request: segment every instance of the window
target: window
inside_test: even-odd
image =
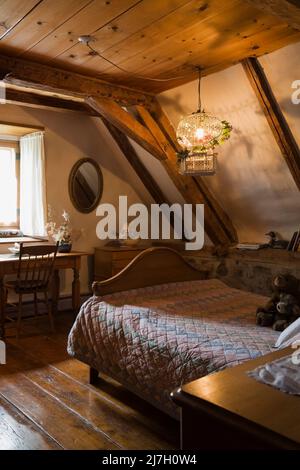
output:
[[[34,236],[45,236],[45,231],[46,213],[45,209],[46,205],[46,188],[44,142],[44,132],[33,128],[25,127],[8,123],[0,123],[0,234],[11,230],[19,230],[27,235]]]
[[[18,179],[18,165],[15,148],[4,146],[2,148],[0,140],[0,228],[10,227],[14,228],[19,226],[18,207],[19,206],[18,199],[18,187],[19,183]]]

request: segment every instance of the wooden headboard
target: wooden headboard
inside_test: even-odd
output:
[[[116,275],[106,280],[93,283],[93,294],[101,296],[117,292],[138,288],[166,283],[205,279],[205,272],[199,270],[191,265],[176,251],[170,248],[164,247],[156,247],[147,249],[139,254],[121,271]]]

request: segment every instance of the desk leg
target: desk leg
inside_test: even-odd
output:
[[[58,305],[60,289],[60,283],[59,270],[54,270],[52,284],[52,310],[53,314],[57,314],[58,310]]]
[[[80,270],[78,267],[74,267],[76,268],[73,268],[73,273],[72,294],[72,303],[73,313],[76,318],[76,314],[77,315],[80,308]]]
[[[5,291],[3,283],[3,278],[0,278],[0,340],[1,338],[4,339],[5,337],[5,306],[6,298],[5,300],[6,294],[5,296]]]

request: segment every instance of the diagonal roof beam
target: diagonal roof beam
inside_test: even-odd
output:
[[[155,139],[147,128],[138,122],[132,115],[111,99],[103,98],[90,97],[85,100],[87,104],[100,115],[106,119],[112,124],[127,135],[144,148],[155,157],[160,160],[165,159],[165,154],[157,143]]]
[[[104,118],[101,118],[104,124],[115,141],[119,148],[142,182],[154,200],[157,204],[161,204],[165,203],[170,204],[160,187],[144,165],[138,156],[138,154],[126,135],[116,127]]]
[[[292,176],[299,190],[300,190],[300,150],[298,145],[281,110],[262,67],[257,58],[249,58],[241,62],[251,85],[258,99],[269,124],[271,130],[280,149]]]

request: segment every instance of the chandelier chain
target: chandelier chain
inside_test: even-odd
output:
[[[198,111],[196,112],[200,112],[202,111],[201,94],[201,67],[198,67]]]

